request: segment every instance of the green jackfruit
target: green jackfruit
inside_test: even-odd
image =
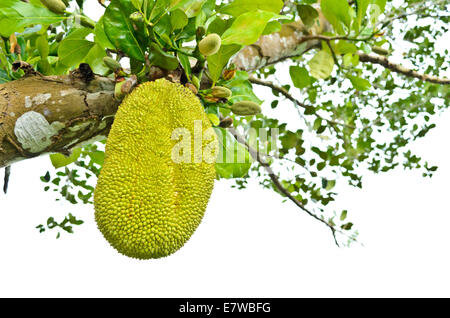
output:
[[[195,231],[202,219],[213,188],[215,176],[215,162],[217,146],[217,137],[198,98],[188,89],[179,84],[172,83],[164,79],[142,84],[124,99],[117,113],[106,144],[105,161],[94,194],[95,216],[98,227],[110,244],[121,253],[134,258],[144,259],[165,257],[180,249]],[[183,152],[190,153],[181,163],[173,159],[174,148],[181,143],[172,136],[176,128],[180,128],[191,135],[187,149],[183,148]],[[199,132],[203,134],[202,142],[197,142]],[[203,152],[203,156],[198,157],[198,148]]]

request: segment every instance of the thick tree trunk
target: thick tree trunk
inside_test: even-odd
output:
[[[46,77],[38,75],[27,76],[19,80],[0,85],[0,167],[7,166],[17,161],[53,152],[69,153],[70,149],[81,143],[90,141],[97,137],[107,135],[119,103],[114,98],[114,83],[111,79],[100,77],[94,77],[88,80],[73,75]]]

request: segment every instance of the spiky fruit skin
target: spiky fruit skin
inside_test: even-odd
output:
[[[236,115],[243,116],[247,116],[256,115],[260,113],[261,113],[261,107],[257,103],[250,101],[239,101],[241,102],[237,102],[231,106],[231,111]]]
[[[194,126],[201,132],[212,131],[211,125],[198,98],[188,89],[179,84],[172,83],[164,79],[142,84],[126,97],[117,113],[106,144],[105,161],[94,193],[95,217],[99,229],[110,244],[121,253],[133,258],[144,259],[165,257],[180,249],[195,231],[202,219],[213,188],[215,176],[215,156],[194,161],[194,148],[195,142],[191,142],[191,159],[189,163],[177,163],[172,160],[172,149],[180,141],[170,138],[175,128],[186,128],[194,140]],[[217,145],[217,136],[213,134],[211,139],[202,138],[201,149]]]
[[[214,33],[207,35],[205,38],[200,41],[198,45],[200,53],[204,55],[204,56],[208,56],[216,54],[219,50],[221,46],[221,39],[219,35]]]
[[[58,14],[62,14],[64,13],[66,9],[66,5],[60,0],[41,0],[41,3],[51,11]]]

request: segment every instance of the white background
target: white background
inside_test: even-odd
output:
[[[339,297],[396,296],[450,296],[449,254],[450,232],[450,210],[448,206],[450,169],[449,155],[450,111],[438,119],[438,127],[424,139],[409,146],[415,153],[439,167],[435,177],[423,179],[418,171],[404,171],[400,170],[381,175],[366,174],[362,191],[338,183],[337,190],[340,194],[334,208],[349,210],[349,218],[361,232],[359,239],[365,246],[354,245],[350,248],[336,248],[327,228],[303,213],[290,202],[282,203],[282,198],[272,191],[264,190],[257,184],[250,184],[247,190],[230,189],[231,182],[217,182],[204,220],[189,242],[174,255],[160,260],[139,261],[122,256],[109,246],[95,226],[92,207],[55,202],[43,189],[39,177],[52,168],[47,157],[24,161],[14,165],[8,195],[0,194],[0,297],[26,296],[101,297],[117,296],[126,297],[296,297],[335,296]],[[75,235],[63,233],[60,239],[55,239],[56,232],[38,233],[34,226],[45,222],[50,215],[61,219],[70,211],[87,223],[75,228]]]

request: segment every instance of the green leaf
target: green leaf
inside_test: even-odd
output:
[[[363,19],[366,13],[368,7],[372,0],[356,0],[357,6],[357,11],[356,22],[355,27],[357,31],[358,31],[361,25]]]
[[[255,94],[252,85],[248,79],[248,73],[244,71],[237,71],[235,76],[232,80],[228,81],[227,85],[231,90],[233,94],[231,98],[229,98],[229,102],[235,103],[241,101],[252,101],[260,105],[263,103]]]
[[[218,137],[219,145],[219,151],[217,161],[215,167],[219,177],[228,179],[233,178],[242,178],[247,174],[251,166],[251,158],[246,148],[236,140],[230,132],[222,128],[214,128]]]
[[[149,57],[148,57],[151,64],[168,70],[174,70],[178,67],[179,63],[177,58],[175,56],[163,51],[156,43],[151,43],[150,48]]]
[[[347,210],[343,210],[340,216],[340,220],[343,221],[346,219],[348,211]]]
[[[129,19],[129,15],[135,11],[133,6],[130,1],[122,0],[115,0],[110,3],[105,12],[103,24],[105,32],[110,41],[116,48],[120,48],[127,55],[137,60],[144,61],[145,57],[144,51],[137,39],[132,25]]]
[[[367,80],[356,76],[348,75],[347,76],[350,80],[353,86],[356,90],[364,91],[370,88],[371,86],[370,82]]]
[[[46,59],[48,57],[49,53],[49,46],[47,36],[47,34],[39,36],[36,40],[36,48],[38,49],[39,55],[40,55],[42,59]]]
[[[143,0],[131,0],[132,3],[134,7],[138,10],[140,10],[142,8],[143,4]]]
[[[312,7],[313,6],[307,5],[297,5],[297,10],[301,19],[305,26],[310,27],[314,24],[315,20],[319,17],[317,10]]]
[[[101,166],[103,166],[105,154],[103,151],[95,151],[93,152],[89,152],[88,154],[92,161],[92,162]]]
[[[92,30],[87,28],[81,28],[75,30],[60,43],[58,50],[59,62],[69,67],[76,66],[83,61],[86,56],[94,45],[94,43],[89,41],[85,39],[87,35],[91,33]]]
[[[254,12],[248,12],[241,15],[234,21],[230,28],[226,30],[222,36],[222,44],[225,45],[233,44],[248,45],[255,43],[259,38],[262,34],[268,22],[274,18],[278,17],[278,15],[271,12],[263,11],[258,11]]]
[[[349,5],[347,0],[321,0],[321,6],[322,12],[327,20],[332,24],[337,33],[342,34],[347,33],[343,26],[346,26],[349,30],[352,20],[352,10]]]
[[[188,18],[184,11],[180,10],[182,9],[177,9],[170,13],[170,18],[172,29],[173,30],[181,29],[185,27],[188,23]]]
[[[220,78],[222,74],[223,69],[227,64],[231,57],[241,49],[241,45],[222,45],[219,51],[215,54],[207,57],[208,66],[209,74],[213,82],[216,83]]]
[[[91,48],[84,59],[85,62],[89,64],[92,69],[96,74],[105,75],[109,72],[109,68],[104,64],[103,58],[107,55],[104,48],[98,44],[96,42]]]
[[[56,24],[66,19],[66,17],[58,15],[41,6],[38,6],[18,0],[2,0],[0,3],[0,35],[6,37],[15,32],[21,32],[25,27],[36,24],[47,25],[52,24]]]
[[[115,49],[114,45],[111,43],[106,34],[104,30],[104,27],[103,16],[96,24],[94,31],[95,37],[95,42],[106,49]]]
[[[328,191],[332,190],[335,186],[336,182],[336,180],[327,180],[327,184],[325,189]]]
[[[68,157],[64,156],[64,155],[59,153],[51,154],[50,157],[52,164],[56,170],[57,169],[66,166],[74,162],[80,157],[82,150],[81,148],[77,148],[72,151],[72,154]]]
[[[201,11],[202,7],[205,3],[208,0],[182,0],[176,5],[172,5],[172,10],[179,9],[181,9],[187,16],[189,18],[197,16]]]
[[[266,26],[262,34],[263,35],[267,35],[275,33],[280,31],[282,27],[281,23],[277,21],[270,21]]]
[[[220,13],[228,14],[237,17],[245,13],[259,10],[276,13],[276,14],[280,13],[280,12],[283,7],[283,0],[235,0],[229,4],[224,6],[220,11]]]
[[[293,83],[295,87],[302,89],[309,86],[311,83],[311,78],[306,68],[297,66],[291,66],[289,71]]]
[[[331,74],[333,70],[334,66],[334,62],[333,58],[329,52],[323,50],[318,52],[317,52],[315,56],[310,60],[308,64],[310,68],[310,73],[314,78],[319,79],[324,79],[328,78]]]
[[[341,229],[346,230],[351,230],[352,226],[353,228],[353,223],[350,222],[342,225],[341,224]]]
[[[369,8],[369,19],[372,26],[374,26],[378,21],[378,17],[384,12],[386,4],[386,0],[372,0],[372,3]]]

